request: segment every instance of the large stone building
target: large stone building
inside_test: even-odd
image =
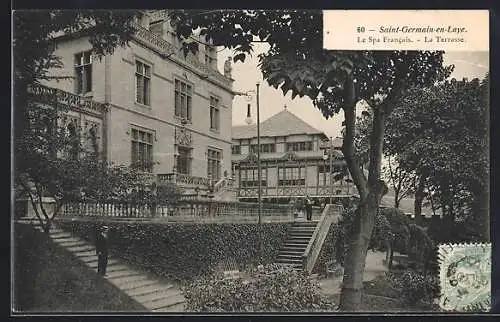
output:
[[[320,202],[326,202],[330,196],[337,198],[346,196],[355,193],[355,189],[349,179],[345,161],[340,150],[342,140],[338,138],[331,140],[321,131],[314,128],[303,121],[285,108],[285,109],[262,122],[260,126],[261,162],[261,196],[264,201],[275,202],[288,202],[292,199],[308,196]],[[256,123],[232,127],[232,158],[235,180],[238,190],[238,200],[243,201],[255,201],[258,197],[257,129]]]
[[[89,140],[107,161],[117,164],[131,165],[156,176],[160,182],[172,180],[187,187],[205,186],[210,182],[217,182],[231,171],[231,132],[233,91],[230,73],[221,74],[217,68],[217,56],[215,48],[209,45],[201,46],[197,55],[190,53],[186,58],[181,50],[179,41],[167,20],[165,9],[146,12],[137,22],[138,30],[127,48],[118,47],[112,55],[105,56],[101,61],[92,55],[92,47],[85,34],[78,38],[62,35],[57,38],[55,55],[60,56],[64,64],[63,68],[53,70],[53,75],[73,77],[59,82],[48,82],[32,88],[33,99],[50,104],[54,99],[71,107],[64,124],[71,131],[80,133],[83,140]]]

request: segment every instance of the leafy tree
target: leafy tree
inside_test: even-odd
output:
[[[87,35],[93,48],[93,54],[99,58],[112,53],[117,46],[126,46],[135,31],[134,25],[130,23],[138,15],[138,11],[124,10],[57,10],[38,10],[14,11],[13,16],[13,50],[14,114],[14,128],[15,166],[17,171],[23,171],[25,164],[23,156],[27,147],[23,138],[29,126],[28,105],[28,87],[39,82],[71,77],[69,75],[61,76],[55,76],[50,73],[51,69],[63,67],[61,59],[55,55],[56,44],[56,37],[64,33],[69,37]]]
[[[428,88],[417,88],[408,92],[403,100],[398,103],[393,114],[387,120],[386,150],[388,154],[397,156],[398,160],[403,160],[402,165],[409,171],[415,171],[419,176],[415,193],[416,216],[425,196],[424,186],[431,194],[432,198],[441,209],[450,231],[454,226],[455,218],[463,219],[471,216],[475,217],[484,238],[489,239],[489,227],[483,224],[488,223],[488,181],[489,171],[488,148],[488,92],[489,82],[487,77],[481,82],[477,79],[470,81],[457,81],[453,79]]]
[[[30,99],[29,88],[37,83],[71,77],[69,75],[53,76],[50,71],[63,66],[61,59],[54,54],[57,45],[56,37],[63,34],[69,37],[87,36],[93,48],[93,54],[99,58],[112,53],[117,46],[126,46],[135,31],[135,27],[131,23],[136,15],[136,11],[87,10],[81,11],[50,10],[14,11],[13,19],[14,85],[14,122],[15,180],[16,186],[30,199],[37,216],[46,231],[50,228],[51,222],[65,203],[72,199],[86,195],[100,198],[107,193],[105,187],[112,185],[111,174],[116,174],[116,168],[112,171],[95,155],[83,150],[76,133],[70,133],[58,126],[60,118],[66,111],[62,106],[40,106]],[[54,198],[55,204],[52,214],[46,209],[41,199],[46,196]]]
[[[340,309],[353,311],[360,307],[362,288],[362,281],[367,249],[382,195],[386,187],[380,177],[385,120],[406,90],[417,85],[429,85],[449,75],[451,68],[443,68],[442,52],[381,51],[373,52],[324,51],[322,47],[322,20],[321,11],[302,11],[296,10],[274,11],[245,10],[225,11],[205,11],[172,10],[169,15],[179,34],[187,38],[196,30],[215,44],[233,49],[236,53],[234,60],[243,60],[246,55],[251,53],[253,40],[266,41],[270,46],[268,52],[260,55],[260,68],[267,82],[284,93],[291,92],[293,97],[309,96],[327,119],[343,109],[345,120],[345,135],[342,149],[353,181],[360,195],[359,211],[354,225],[356,229],[350,240],[345,265],[344,281],[340,299]],[[357,103],[366,102],[373,116],[369,158],[368,178],[366,178],[355,155],[354,144]]]
[[[415,186],[416,176],[414,172],[406,169],[402,163],[403,160],[399,161],[394,158],[388,156],[387,165],[383,169],[385,173],[385,176],[394,190],[394,207],[399,209],[399,204],[402,199],[412,194]]]

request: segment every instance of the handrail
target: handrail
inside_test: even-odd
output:
[[[216,184],[215,182],[213,189],[214,187],[214,192],[217,192],[225,186],[227,182],[226,181],[226,177],[222,177]]]
[[[339,216],[334,216],[334,213],[340,214],[342,210],[342,206],[339,205],[327,204],[309,242],[306,249],[302,255],[302,263],[303,269],[310,273],[311,273],[313,269],[329,230],[335,219],[339,220]]]

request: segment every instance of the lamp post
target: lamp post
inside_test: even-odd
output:
[[[331,136],[330,139],[330,144],[328,152],[328,155],[325,148],[325,152],[323,155],[323,161],[324,159],[325,163],[328,158],[330,160],[329,165],[329,170],[330,188],[330,192],[329,203],[332,204],[333,192],[332,170],[333,166],[333,140]]]
[[[262,249],[261,226],[261,182],[261,174],[260,145],[260,110],[259,89],[260,85],[258,82],[256,85],[256,93],[257,115],[257,152],[258,174],[258,219],[259,241],[259,254],[260,264],[262,264]]]
[[[232,92],[236,95],[246,96],[248,101],[252,100],[251,93],[255,92],[256,96],[257,118],[257,155],[258,177],[258,219],[259,241],[258,239],[259,247],[259,261],[262,262],[262,245],[261,240],[262,242],[261,233],[261,210],[262,206],[261,193],[261,186],[262,182],[261,177],[261,170],[260,147],[260,88],[260,83],[256,82],[256,91],[252,90],[245,92]],[[249,115],[246,116],[249,118]]]

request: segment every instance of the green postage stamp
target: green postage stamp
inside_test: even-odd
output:
[[[471,243],[469,244],[444,244],[439,246],[438,256],[439,256],[440,271],[441,297],[439,303],[441,308],[447,311],[463,312],[464,311],[488,311],[491,306],[491,243]]]

